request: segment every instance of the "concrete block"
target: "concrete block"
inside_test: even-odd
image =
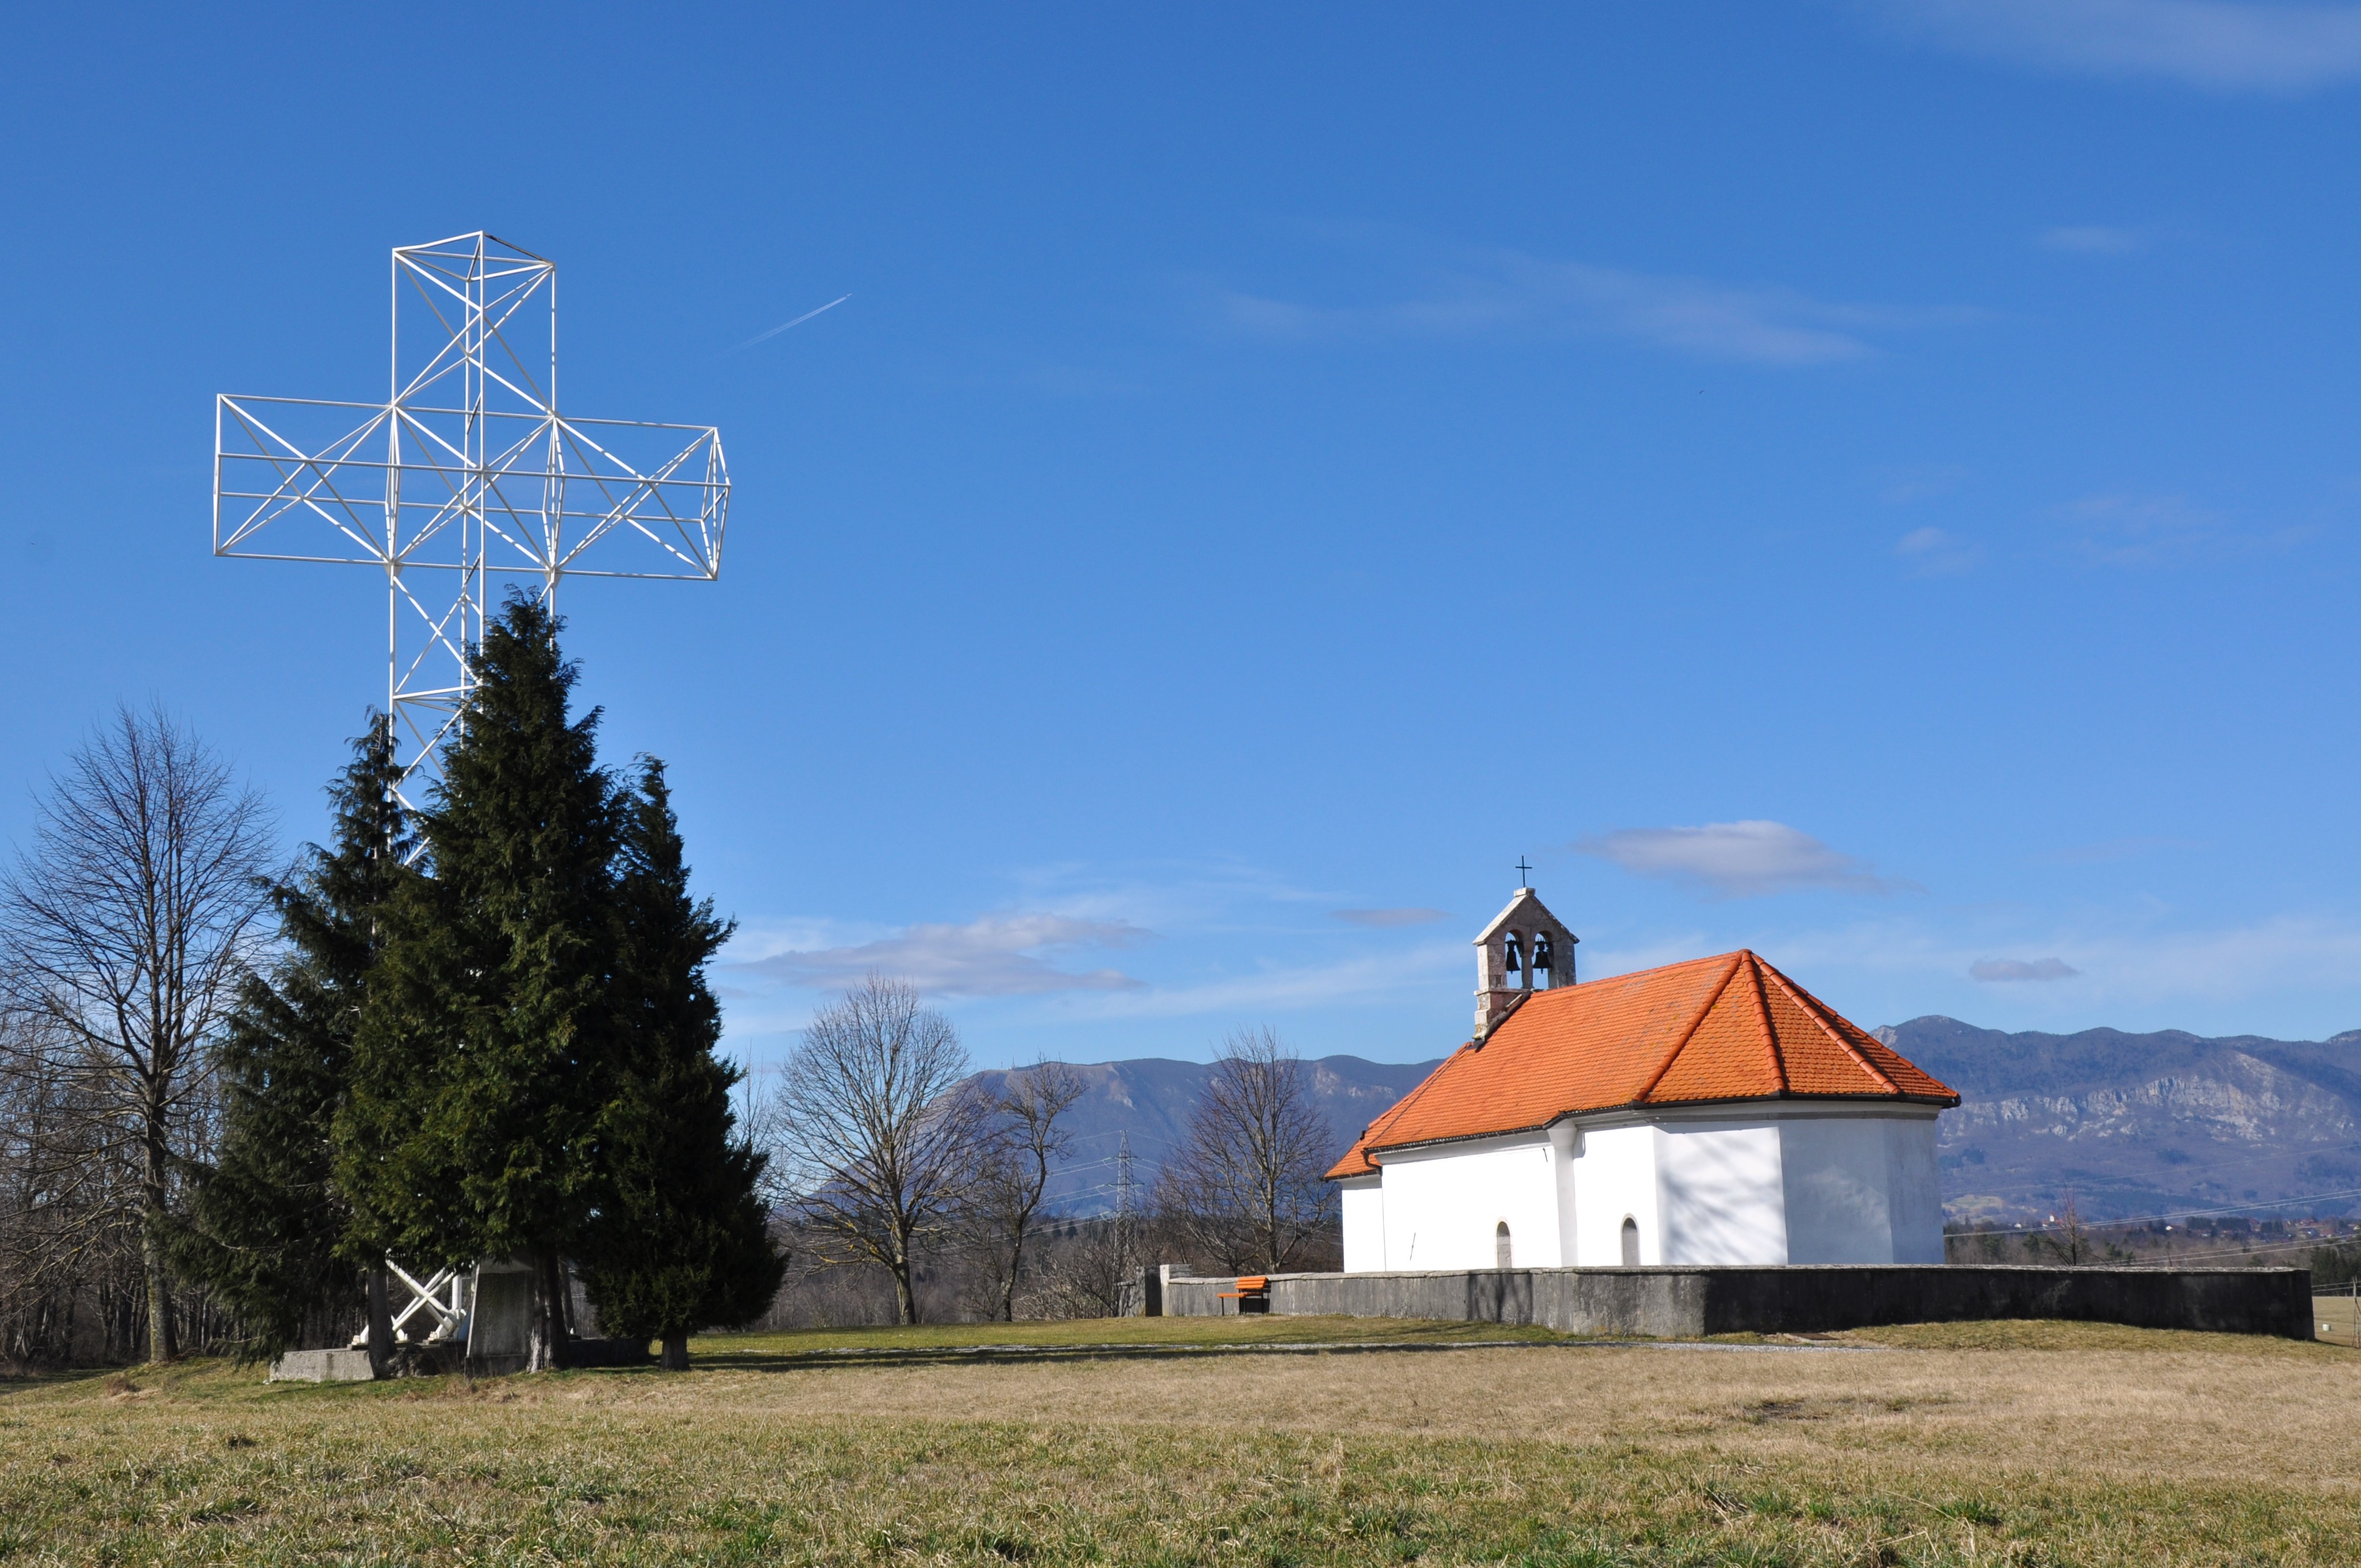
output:
[[[287,1352],[271,1364],[267,1381],[335,1382],[374,1380],[368,1353],[362,1350],[329,1349]]]

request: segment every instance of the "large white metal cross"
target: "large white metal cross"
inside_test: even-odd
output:
[[[482,634],[489,578],[530,576],[551,598],[564,576],[716,579],[730,488],[718,431],[712,427],[566,417],[557,412],[555,265],[480,231],[392,251],[391,373],[384,404],[223,395],[216,402],[214,544],[216,555],[368,565],[384,572],[389,593],[387,708],[411,750],[404,780],[433,771],[476,683],[470,657]]]

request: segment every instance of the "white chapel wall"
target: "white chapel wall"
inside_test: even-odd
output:
[[[1893,1234],[1893,1262],[1904,1264],[1940,1264],[1946,1261],[1943,1236],[1943,1214],[1937,1159],[1936,1118],[1927,1116],[1908,1119],[1891,1117],[1880,1121],[1885,1135]]]
[[[1578,1262],[1583,1266],[1613,1266],[1620,1264],[1621,1224],[1628,1215],[1635,1221],[1639,1233],[1641,1263],[1654,1264],[1662,1261],[1654,1130],[1645,1124],[1601,1129],[1584,1129],[1573,1173]]]
[[[1897,1119],[1887,1115],[1798,1116],[1780,1122],[1790,1263],[1800,1264],[1884,1264],[1902,1261],[1911,1244],[1897,1237],[1894,1161],[1889,1152],[1889,1129]],[[1925,1126],[1929,1167],[1932,1163],[1932,1120],[1904,1124]],[[1937,1225],[1937,1250],[1939,1255],[1939,1219]]]
[[[1455,1143],[1428,1149],[1394,1151],[1382,1157],[1384,1266],[1394,1270],[1487,1269],[1496,1266],[1497,1225],[1509,1223],[1515,1266],[1554,1266],[1559,1263],[1553,1160],[1547,1139],[1538,1132],[1520,1138]]]
[[[1777,1125],[1758,1122],[1752,1124],[1661,1124],[1654,1128],[1657,1174],[1662,1211],[1663,1263],[1670,1265],[1779,1265],[1789,1261],[1786,1208],[1783,1190],[1781,1133]]]
[[[1387,1267],[1384,1228],[1384,1198],[1380,1176],[1367,1176],[1339,1181],[1344,1267],[1346,1272],[1381,1271]]]

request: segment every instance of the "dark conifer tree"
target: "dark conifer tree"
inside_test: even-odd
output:
[[[271,970],[246,981],[222,1045],[223,1124],[215,1162],[199,1172],[190,1215],[175,1239],[181,1267],[209,1283],[246,1327],[247,1354],[271,1356],[296,1344],[310,1316],[351,1309],[370,1279],[371,1354],[380,1361],[392,1348],[383,1310],[382,1249],[371,1250],[334,1174],[332,1125],[345,1098],[353,1045],[379,939],[379,916],[407,871],[411,828],[396,790],[401,777],[390,721],[378,715],[354,745],[354,759],[329,788],[334,815],[333,848],[309,847],[296,874],[272,890],[284,952]]]
[[[606,1333],[662,1340],[664,1367],[687,1368],[686,1335],[695,1328],[743,1324],[767,1308],[784,1273],[757,1190],[765,1158],[738,1134],[730,1094],[742,1074],[713,1055],[722,1032],[719,1010],[704,969],[733,929],[690,893],[684,850],[662,764],[648,759],[625,812],[615,905],[619,929],[615,984],[620,1035],[616,1081],[601,1121],[599,1206],[585,1237],[583,1278]]]
[[[444,780],[420,822],[432,873],[407,881],[394,902],[357,1047],[354,1089],[340,1130],[339,1173],[369,1223],[402,1255],[450,1262],[521,1255],[535,1265],[529,1366],[557,1365],[566,1331],[561,1256],[577,1244],[594,1193],[597,1121],[611,1088],[617,1027],[611,994],[617,790],[595,761],[596,710],[574,719],[568,711],[577,669],[561,659],[554,614],[519,595],[488,626],[476,662],[477,687],[443,761]]]

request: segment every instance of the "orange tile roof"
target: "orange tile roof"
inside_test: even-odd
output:
[[[1956,1106],[1960,1095],[1828,1007],[1751,951],[1741,951],[1530,994],[1480,1043],[1465,1044],[1413,1091],[1375,1120],[1328,1175],[1332,1179],[1377,1173],[1373,1154],[1411,1145],[1538,1129],[1567,1114],[1633,1107],[1793,1098],[1870,1099]]]

